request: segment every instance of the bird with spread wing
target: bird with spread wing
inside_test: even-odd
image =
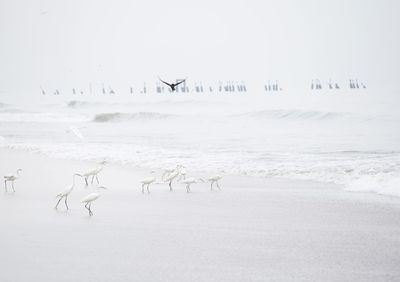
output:
[[[163,81],[159,76],[159,80],[170,87],[171,89],[171,91],[175,91],[177,86],[182,83],[186,81],[186,78],[183,80],[179,82],[174,83],[170,83]]]

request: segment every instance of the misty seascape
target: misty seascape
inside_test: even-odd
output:
[[[395,1],[327,0],[167,1],[99,1],[1,0],[0,5],[0,186],[0,282],[42,282],[55,281],[122,282],[129,281],[152,282],[300,282],[387,282],[400,280],[400,36],[399,2]]]

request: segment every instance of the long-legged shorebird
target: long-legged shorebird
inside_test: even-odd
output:
[[[60,201],[64,198],[65,205],[68,211],[69,209],[67,202],[68,197],[71,193],[75,186],[75,176],[82,176],[79,174],[74,174],[73,177],[73,182],[72,184],[67,186],[64,190],[59,193],[58,193],[56,197],[59,198],[59,199],[55,207],[55,209],[57,209],[60,202]]]
[[[153,176],[149,176],[145,178],[140,181],[142,184],[142,193],[144,193],[145,187],[146,185],[147,189],[147,193],[150,193],[149,188],[150,184],[154,183],[156,181],[156,177],[152,175]],[[156,171],[151,171],[151,174],[154,174],[155,172]]]
[[[211,181],[211,190],[213,190],[213,184],[216,183],[218,189],[221,190],[220,185],[219,187],[219,183],[218,181],[222,179],[223,175],[222,176],[223,172],[221,172],[212,176],[207,179],[210,183]]]
[[[202,182],[206,182],[203,179],[199,178],[200,179],[196,179],[193,177],[188,177],[190,178],[186,178],[182,181],[181,182],[187,185],[186,186],[187,193],[190,193],[191,191],[190,187],[191,185],[192,184]]]
[[[18,169],[16,172],[16,174],[9,174],[4,176],[5,190],[7,193],[7,182],[11,182],[12,186],[13,192],[15,192],[14,185],[14,181],[18,179],[20,177],[20,173],[22,170],[23,169]]]
[[[92,209],[91,211],[91,206],[92,202],[98,199],[101,195],[99,192],[95,192],[91,193],[84,198],[83,198],[81,202],[84,203],[85,203],[85,207],[88,211],[89,212],[89,216],[92,216],[93,214]],[[103,189],[107,189],[107,188],[103,186],[99,186],[96,188]]]
[[[180,174],[181,169],[185,168],[181,165],[177,165],[175,169],[171,171],[170,170],[166,170],[164,174],[162,176],[162,181],[170,183],[169,184],[170,191],[172,191],[172,184],[173,180],[179,176]]]
[[[100,164],[97,167],[90,170],[84,173],[81,173],[81,175],[84,179],[87,187],[89,185],[88,180],[91,176],[92,177],[91,182],[92,185],[94,181],[95,178],[97,182],[98,185],[99,183],[98,174],[102,171],[104,167],[108,162],[105,160],[102,161],[98,163]]]

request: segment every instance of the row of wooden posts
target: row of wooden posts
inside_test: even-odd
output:
[[[191,85],[185,82],[176,87],[174,92],[171,91],[170,87],[160,82],[156,82],[154,87],[150,87],[144,82],[142,87],[136,88],[131,86],[123,93],[134,94],[146,94],[150,92],[154,92],[158,94],[168,93],[246,93],[248,89],[245,82],[238,82],[229,81],[225,82],[219,82],[217,86],[215,86],[201,82],[195,82]],[[44,95],[59,95],[63,94],[82,95],[90,94],[113,95],[117,93],[111,86],[104,86],[104,83],[100,88],[95,88],[89,83],[89,87],[85,89],[73,87],[67,90],[51,89],[46,89],[40,86],[41,94]],[[337,81],[329,80],[325,83],[321,83],[320,79],[313,79],[310,86],[310,90],[323,90],[321,89],[336,90],[348,88],[351,89],[365,89],[367,88],[365,84],[357,79],[349,79],[348,83],[340,84]],[[269,81],[264,84],[264,92],[279,92],[284,90],[279,81]]]

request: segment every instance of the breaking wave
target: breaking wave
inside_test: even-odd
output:
[[[78,101],[74,100],[66,103],[67,107],[73,108],[78,107],[83,107],[91,105],[96,105],[95,103],[91,103],[82,101]]]
[[[178,107],[185,106],[191,106],[189,105],[198,106],[206,106],[210,104],[210,103],[206,101],[201,101],[191,100],[187,100],[175,101],[169,100],[153,101],[149,101],[143,102],[145,101],[131,102],[98,102],[90,101],[92,102],[85,101],[73,100],[65,103],[66,107],[71,108],[87,108],[103,106],[106,107],[112,106],[123,107],[142,106],[146,105],[151,106],[180,106]],[[211,104],[222,105],[220,104],[227,104],[223,102],[215,102],[215,101]]]
[[[197,150],[197,148],[179,148],[129,143],[82,143],[78,144],[70,143],[63,143],[57,144],[49,143],[47,144],[8,144],[8,148],[26,150],[45,154],[53,157],[89,160],[96,160],[105,158],[120,163],[157,169],[172,167],[177,163],[183,163],[192,170],[205,172],[210,171],[215,171],[223,169],[226,173],[269,178],[281,178],[316,181],[341,185],[346,191],[363,192],[371,192],[384,195],[400,196],[400,151],[384,151],[380,152],[372,151],[357,152],[353,153],[347,151],[322,154],[316,153],[256,152],[252,154],[244,154],[233,149],[229,150]]]
[[[128,113],[124,113],[116,112],[114,113],[104,113],[96,114],[94,118],[93,117],[93,122],[105,123],[106,122],[117,122],[138,121],[143,121],[160,120],[162,119],[174,117],[176,115],[153,112],[146,112]]]
[[[375,193],[400,196],[400,133],[398,129],[400,118],[398,112],[358,112],[288,109],[268,109],[263,105],[246,109],[246,105],[232,105],[228,102],[215,108],[211,102],[196,102],[188,101],[145,101],[125,103],[115,103],[71,101],[58,105],[48,105],[20,112],[25,107],[0,103],[0,134],[6,138],[2,145],[10,148],[31,150],[57,157],[82,159],[101,158],[106,157],[113,161],[151,168],[160,168],[173,166],[178,163],[182,163],[193,171],[217,171],[222,169],[228,173],[262,177],[274,177],[313,180],[338,184],[351,191],[370,191]],[[85,122],[84,139],[77,139],[71,134],[66,134],[64,129],[72,124]],[[167,127],[165,121],[172,121]],[[192,102],[198,107],[190,107]]]
[[[314,111],[292,110],[264,110],[262,111],[248,112],[237,116],[242,117],[247,117],[261,119],[289,120],[295,121],[310,120],[328,120],[343,119],[355,117],[353,114],[344,112],[326,112]]]

